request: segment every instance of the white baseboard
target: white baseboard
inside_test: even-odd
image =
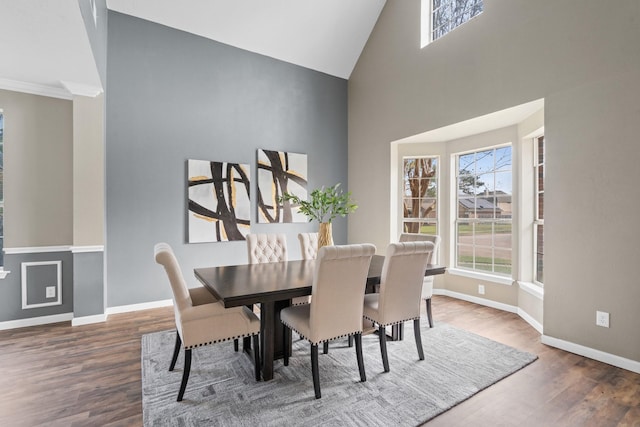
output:
[[[498,309],[500,310],[518,314],[518,308],[514,306],[502,303],[487,299],[481,298],[466,294],[447,290],[445,289],[433,289],[433,293],[436,295],[443,295],[458,299],[464,300],[470,302]]]
[[[477,304],[482,305],[517,314],[537,331],[541,334],[543,333],[543,325],[525,311],[518,307],[502,303],[457,292],[441,289],[433,289],[433,293],[436,295],[442,295],[471,302]]]
[[[531,326],[542,335],[543,333],[543,325],[522,309],[518,307],[517,312],[518,315],[522,318]]]
[[[550,346],[589,358],[640,374],[640,362],[636,361],[588,347],[560,339],[552,337],[546,335],[542,335],[541,340],[542,343]]]
[[[107,319],[107,314],[99,314],[97,315],[86,316],[78,317],[74,317],[71,321],[71,326],[80,326],[90,324],[105,322]]]
[[[149,309],[162,307],[173,306],[173,302],[172,298],[167,300],[163,300],[151,302],[135,304],[121,306],[109,307],[105,310],[107,315],[123,313]]]
[[[0,322],[0,330],[4,330],[20,328],[25,327],[36,326],[46,324],[64,322],[73,320],[73,313],[64,313],[61,314],[45,316],[22,319]]]

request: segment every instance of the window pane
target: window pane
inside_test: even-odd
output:
[[[476,153],[475,160],[476,158],[476,174],[482,174],[488,172],[492,172],[494,169],[494,150],[486,150],[488,151],[483,151]]]
[[[458,218],[475,218],[475,197],[464,197],[459,199],[458,208]]]
[[[508,147],[502,147],[496,149],[495,160],[495,170],[499,171],[500,170],[512,170],[512,150],[510,146]]]
[[[405,221],[403,224],[403,232],[406,233],[411,233],[416,234],[420,232],[420,223],[418,222],[413,222]]]
[[[436,157],[418,157],[416,158],[407,158],[403,159],[404,176],[403,181],[403,186],[404,192],[402,200],[403,206],[403,214],[402,231],[406,233],[412,233],[437,234],[437,167],[438,161]],[[422,218],[424,221],[417,221]]]
[[[540,137],[537,141],[538,151],[538,164],[543,164],[544,162],[545,149],[544,144],[544,137]]]
[[[495,199],[497,207],[496,218],[503,219],[512,219],[512,198],[510,194],[499,194]]]
[[[436,218],[437,209],[436,208],[436,199],[432,198],[427,199],[423,199],[421,205],[421,218]]]
[[[544,219],[544,193],[539,193],[538,196],[538,219]]]
[[[543,166],[542,164],[538,166],[538,171],[537,182],[539,192],[544,190],[544,164]]]
[[[494,244],[496,248],[505,249],[512,249],[512,223],[496,223],[494,226],[495,235],[494,236]]]
[[[495,256],[494,260],[495,270],[493,270],[497,273],[506,274],[510,274],[512,271],[512,251],[504,249],[495,249]]]
[[[512,223],[512,197],[511,146],[487,149],[474,153],[467,153],[458,156],[457,205],[458,212],[457,219],[457,266],[502,275],[510,275],[512,271]]]
[[[459,156],[459,175],[471,174],[475,174],[474,157],[474,153]]]
[[[464,268],[473,269],[474,267],[473,261],[474,257],[473,252],[473,246],[459,245],[457,248],[457,266]]]

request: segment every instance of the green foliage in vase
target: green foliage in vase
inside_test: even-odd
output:
[[[289,193],[285,193],[277,200],[281,203],[288,202],[301,213],[308,217],[309,221],[316,220],[320,223],[330,223],[337,216],[344,216],[355,211],[358,207],[351,198],[351,192],[343,192],[339,187],[340,183],[331,187],[316,189],[311,192],[309,201],[302,200],[297,196]]]

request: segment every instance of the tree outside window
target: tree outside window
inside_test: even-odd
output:
[[[438,157],[416,157],[414,158],[405,158],[403,162],[403,228],[403,233],[428,234],[437,234],[437,212],[438,190],[437,179]]]

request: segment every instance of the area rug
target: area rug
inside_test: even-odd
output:
[[[279,360],[274,363],[274,380],[256,382],[251,358],[241,352],[234,352],[232,342],[194,349],[190,376],[183,402],[175,402],[182,376],[183,356],[182,350],[174,372],[168,371],[175,338],[175,330],[142,336],[142,376],[143,418],[145,426],[367,426],[414,426],[429,420],[536,360],[536,356],[442,323],[430,329],[426,323],[421,325],[425,360],[419,362],[411,322],[406,322],[403,341],[388,342],[390,372],[384,374],[377,335],[363,336],[363,350],[367,381],[360,382],[354,346],[349,348],[346,340],[331,342],[329,354],[319,354],[322,399],[315,400],[310,363],[310,350],[308,342],[294,339],[292,356],[288,367]]]

